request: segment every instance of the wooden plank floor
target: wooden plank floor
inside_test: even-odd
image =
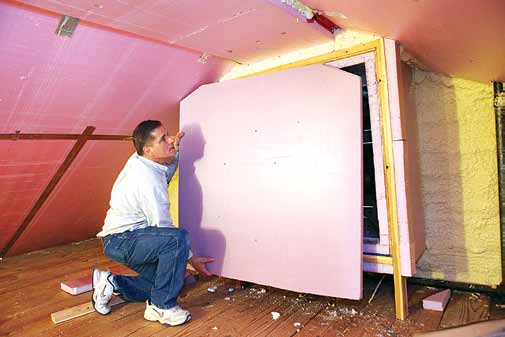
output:
[[[364,298],[360,301],[354,301],[302,294],[251,284],[229,292],[229,288],[234,286],[234,281],[215,277],[200,280],[195,284],[184,289],[179,303],[193,313],[193,320],[184,326],[173,328],[143,320],[144,303],[128,303],[115,306],[111,314],[104,316],[93,313],[56,325],[50,319],[51,313],[89,301],[91,293],[73,296],[60,290],[60,282],[88,275],[94,267],[109,268],[115,265],[102,254],[100,241],[93,239],[87,241],[53,248],[21,256],[4,259],[0,263],[0,336],[105,336],[110,337],[141,336],[252,336],[302,336],[306,337],[327,336],[372,336],[376,337],[399,336],[411,336],[415,333],[440,329],[488,319],[492,311],[492,318],[504,318],[503,303],[494,301],[491,308],[489,297],[481,294],[461,292],[454,292],[445,313],[423,310],[421,300],[438,289],[409,284],[409,318],[399,322],[395,319],[392,277],[387,275],[370,305],[368,301],[381,276],[367,273],[364,282]],[[208,287],[217,286],[216,293],[207,292]],[[277,320],[273,319],[272,312],[277,312],[281,315]]]

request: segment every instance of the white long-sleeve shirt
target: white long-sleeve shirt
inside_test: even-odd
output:
[[[173,223],[169,212],[168,185],[177,167],[178,161],[178,153],[173,164],[167,165],[160,164],[134,153],[129,159],[120,173],[114,184],[111,194],[110,207],[107,213],[102,231],[97,234],[98,237],[104,237],[108,235],[120,233],[150,226],[161,227],[173,227]]]

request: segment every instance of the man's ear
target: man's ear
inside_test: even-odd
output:
[[[148,154],[148,156],[151,152],[151,147],[149,146],[143,146],[143,152],[144,154]]]

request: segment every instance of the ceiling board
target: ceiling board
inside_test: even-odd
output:
[[[288,14],[281,8],[263,0],[241,1],[237,0],[215,1],[203,1],[195,0],[161,1],[151,0],[126,2],[122,1],[53,0],[21,0],[20,2],[60,13],[77,17],[87,21],[122,30],[168,43],[242,62],[252,62],[294,50],[332,41],[332,36],[316,24],[308,24],[303,20]]]
[[[149,0],[117,0],[113,1],[65,0],[19,0],[21,2],[56,12],[75,16],[84,20],[179,46],[245,63],[250,63],[296,50],[331,41],[332,37],[316,24],[307,23],[294,15],[294,11],[277,0],[224,0],[220,1],[178,0],[165,1]],[[306,5],[322,10],[339,26],[348,29],[368,32],[398,40],[412,54],[432,70],[456,76],[480,81],[505,80],[505,31],[502,26],[505,19],[505,1],[501,0],[387,0],[379,2],[372,0],[305,0]],[[342,19],[342,14],[348,18]]]

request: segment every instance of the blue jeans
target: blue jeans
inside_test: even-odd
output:
[[[131,231],[110,235],[104,238],[104,254],[111,259],[124,265],[137,272],[139,276],[124,276],[120,275],[114,276],[115,289],[126,301],[145,301],[149,299],[152,304],[161,309],[168,309],[176,305],[177,297],[183,285],[189,250],[189,236],[187,230],[175,228],[148,227]]]

